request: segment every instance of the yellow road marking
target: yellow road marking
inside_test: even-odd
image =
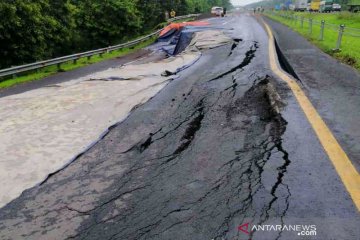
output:
[[[280,78],[284,80],[287,83],[294,94],[299,104],[315,132],[329,158],[334,166],[337,172],[359,211],[360,211],[360,176],[353,164],[321,117],[296,81],[282,70],[279,67],[276,51],[275,52],[274,38],[270,27],[262,20],[269,37],[269,57],[271,70]]]

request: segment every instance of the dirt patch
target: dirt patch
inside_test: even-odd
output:
[[[355,67],[357,64],[357,60],[354,58],[348,55],[342,55],[338,53],[335,53],[334,56],[340,60],[342,62],[348,65]]]

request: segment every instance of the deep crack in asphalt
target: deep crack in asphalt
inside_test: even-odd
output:
[[[234,41],[232,45],[231,44],[231,49],[229,53],[228,57],[232,55],[234,51],[234,49],[238,46],[240,41],[242,41],[242,39],[236,38],[232,40]]]
[[[243,68],[249,64],[250,64],[252,60],[255,56],[255,53],[258,48],[258,44],[255,40],[254,43],[247,52],[246,51],[245,57],[242,62],[238,65],[223,73],[215,77],[208,81],[212,81],[220,79],[226,76],[227,75],[232,73],[238,70]]]

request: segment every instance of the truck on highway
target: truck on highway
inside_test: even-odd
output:
[[[319,11],[323,13],[329,12],[340,11],[341,11],[341,5],[336,2],[337,1],[331,0],[324,0],[320,2],[320,7]]]
[[[356,12],[360,11],[360,0],[348,0],[348,4],[347,4],[349,11],[354,12]]]
[[[311,0],[309,8],[310,13],[311,12],[318,12],[320,8],[320,0]]]
[[[307,0],[295,0],[294,4],[293,5],[294,11],[305,11],[307,7]]]
[[[320,2],[320,6],[319,11],[323,13],[330,12],[332,11],[333,4],[333,0],[325,0]]]
[[[287,0],[285,3],[285,9],[288,10],[290,9],[290,5],[292,5],[292,1],[291,0]]]
[[[218,7],[216,6],[211,9],[211,14],[215,16],[218,16],[223,17],[224,15],[224,9],[222,7]]]
[[[336,12],[334,11],[341,11],[341,5],[338,3],[333,3],[332,10],[332,11]]]

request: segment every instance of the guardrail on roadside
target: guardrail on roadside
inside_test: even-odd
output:
[[[344,35],[353,37],[360,38],[360,29],[347,27],[343,24],[338,25],[334,24],[328,23],[324,20],[319,21],[311,18],[306,18],[302,16],[299,16],[292,14],[281,12],[269,11],[268,14],[281,17],[287,20],[296,25],[300,23],[300,28],[308,28],[308,34],[312,36],[314,26],[320,27],[319,40],[322,41],[324,40],[324,30],[327,29],[337,32],[337,38],[336,43],[334,43],[334,51],[340,51],[342,40]]]
[[[200,16],[202,14],[188,14],[190,15],[179,16],[172,18],[169,19],[168,22],[171,22],[183,19],[191,18]]]
[[[159,34],[162,29],[160,29],[150,34],[129,42],[124,43],[99,49],[89,51],[70,55],[56,58],[48,60],[22,65],[0,70],[0,78],[8,76],[15,76],[15,74],[26,72],[32,70],[40,69],[41,68],[54,65],[58,65],[59,70],[61,63],[72,61],[74,61],[75,64],[77,60],[81,58],[87,57],[90,59],[91,56],[97,55],[101,55],[112,51],[121,49],[126,47],[130,47],[138,44],[146,40],[147,40],[156,35]],[[195,17],[199,16],[201,14],[189,14],[191,15],[180,16],[173,18],[169,19],[168,22],[172,22],[178,20]]]

